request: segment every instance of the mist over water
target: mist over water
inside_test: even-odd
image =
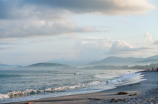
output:
[[[42,68],[36,67],[38,68],[21,68],[9,70],[0,70],[0,103],[9,102],[28,100],[41,98],[68,95],[74,94],[89,93],[101,91],[115,88],[120,85],[132,83],[137,82],[143,80],[143,76],[139,73],[134,73],[141,70],[130,70],[130,74],[129,72],[129,68],[128,70],[110,70],[92,69],[94,70],[87,69],[83,69],[85,70],[74,68],[75,69],[53,68]]]

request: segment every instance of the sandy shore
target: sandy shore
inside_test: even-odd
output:
[[[26,103],[30,102],[30,104],[116,104],[114,103],[119,104],[158,104],[158,72],[154,71],[150,71],[152,72],[142,72],[142,75],[144,75],[145,79],[148,79],[143,81],[142,82],[130,85],[126,85],[117,87],[117,88],[100,92],[97,93],[83,94],[74,95],[66,96],[59,97],[47,98],[36,100],[19,102],[11,103],[4,103],[7,104],[28,104]],[[120,91],[124,91],[129,93],[126,95],[117,95],[118,92],[122,92]],[[133,94],[134,94],[137,93],[137,95],[131,96],[128,95]],[[112,99],[114,100],[111,100]],[[32,102],[34,103],[31,103]]]

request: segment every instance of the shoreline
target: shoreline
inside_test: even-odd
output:
[[[93,93],[81,94],[71,95],[56,97],[47,98],[37,99],[39,100],[23,101],[18,102],[4,103],[5,104],[27,104],[29,102],[33,102],[32,104],[67,104],[94,104],[99,103],[105,104],[110,103],[118,103],[118,104],[122,102],[126,103],[130,104],[129,103],[133,104],[133,102],[137,102],[138,101],[134,99],[144,98],[142,97],[146,96],[150,96],[150,92],[154,92],[151,94],[154,95],[153,93],[158,91],[157,89],[158,87],[158,82],[157,75],[158,77],[158,72],[154,71],[140,71],[146,80],[140,82],[140,84],[131,84],[119,86],[116,88],[99,92]],[[124,91],[129,93],[126,95],[115,95],[119,92],[122,92],[120,91]],[[112,100],[113,98],[117,100],[117,99],[121,99],[124,101],[112,102],[111,102],[111,98]],[[133,93],[137,93],[137,95],[133,96],[129,96],[129,94],[135,94]],[[142,100],[139,101],[142,102]],[[146,102],[148,102],[147,100]],[[132,99],[134,100],[131,100]]]

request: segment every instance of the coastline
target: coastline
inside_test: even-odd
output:
[[[143,101],[146,101],[147,104],[151,102],[152,101],[148,101],[148,98],[150,99],[150,95],[154,96],[154,94],[157,94],[158,82],[157,75],[158,77],[158,72],[154,71],[141,71],[142,75],[144,75],[144,78],[148,80],[141,81],[140,84],[135,84],[119,86],[116,88],[99,92],[93,93],[84,94],[70,95],[58,97],[46,98],[36,100],[26,101],[17,102],[7,103],[3,103],[6,104],[27,104],[29,102],[33,102],[32,104],[68,104],[93,104],[100,103],[98,104],[117,103],[119,104],[124,103],[130,103],[132,104],[138,102],[144,104]],[[115,95],[119,92],[122,92],[120,91],[124,91],[129,93],[126,95]],[[125,101],[111,102],[110,99],[114,99],[112,98],[117,99],[122,99]],[[138,94],[135,96],[129,96],[129,94],[133,94],[136,93]],[[157,97],[153,97],[155,98],[152,100],[154,103]],[[148,97],[144,97],[144,96],[148,96]]]

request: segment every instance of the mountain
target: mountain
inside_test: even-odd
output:
[[[157,63],[158,63],[158,59],[146,59],[148,60],[138,61],[134,63],[144,64]]]
[[[50,63],[47,62],[43,63],[38,63],[27,66],[30,67],[63,67],[68,65],[59,64],[57,63]]]
[[[146,59],[158,59],[158,55],[154,55],[156,56],[147,57]]]
[[[79,60],[71,59],[73,60],[69,59],[56,59],[48,61],[51,63],[57,63],[69,65],[81,65],[86,64],[90,62],[90,60]]]
[[[57,63],[69,65],[87,65],[85,66],[89,65],[87,66],[92,65],[128,65],[143,64],[158,63],[158,55],[154,55],[156,56],[153,56],[145,58],[141,58],[127,57],[126,58],[120,57],[116,57],[114,56],[108,57],[98,61],[91,61],[90,63],[90,59],[84,60],[75,60],[71,59],[73,60],[67,59],[57,59],[51,60],[47,63]]]
[[[154,55],[156,56],[153,56],[145,58],[139,58],[129,57],[125,58],[112,56],[113,57],[108,57],[102,60],[89,63],[89,65],[121,65],[136,64],[145,64],[158,63],[158,55]]]
[[[18,67],[16,65],[12,65],[2,64],[0,62],[0,68],[13,68]]]
[[[111,65],[123,65],[130,64],[134,62],[143,60],[145,58],[137,58],[129,57],[125,58],[112,56],[113,57],[108,57],[102,60],[94,62],[88,63],[91,64],[98,64]]]

